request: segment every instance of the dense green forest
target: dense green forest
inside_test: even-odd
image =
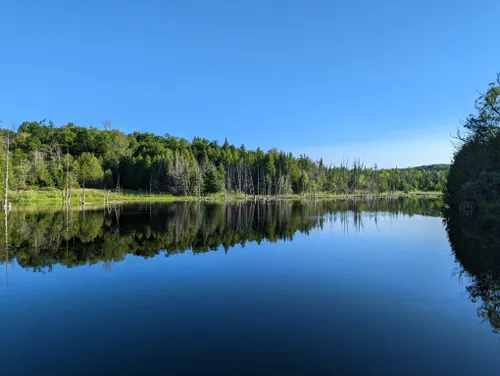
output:
[[[498,211],[499,207],[498,202],[500,198],[500,74],[496,81],[491,83],[485,93],[481,94],[476,103],[476,114],[469,115],[464,124],[464,130],[458,133],[456,138],[458,143],[453,162],[449,172],[445,193],[446,202],[453,209],[463,208],[464,204],[478,207],[483,211]]]
[[[344,161],[337,166],[324,164],[323,160],[314,160],[304,155],[295,158],[292,154],[272,149],[266,152],[262,150],[247,150],[244,145],[237,147],[226,141],[221,145],[216,141],[196,137],[191,141],[170,135],[160,136],[154,134],[136,132],[127,135],[113,128],[109,122],[105,122],[103,129],[79,126],[71,123],[57,128],[52,122],[40,121],[23,122],[17,129],[3,131],[2,135],[6,146],[1,157],[2,167],[9,155],[9,178],[10,190],[41,189],[57,188],[66,196],[73,187],[138,190],[144,193],[165,193],[182,196],[198,196],[224,192],[228,194],[236,192],[251,195],[274,195],[330,193],[335,194],[372,194],[395,191],[438,191],[442,189],[448,165],[400,169],[379,169],[375,166],[366,166],[358,159]],[[0,172],[5,176],[5,166]]]

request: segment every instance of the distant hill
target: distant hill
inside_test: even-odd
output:
[[[413,168],[417,170],[432,171],[445,171],[449,169],[450,168],[450,164],[434,164],[430,165],[426,165],[414,167]]]
[[[395,167],[399,170],[413,170],[429,172],[446,172],[450,168],[450,164],[434,164],[430,165],[425,165],[413,167]],[[383,170],[391,170],[395,168],[393,167],[394,168],[390,168],[382,169]]]

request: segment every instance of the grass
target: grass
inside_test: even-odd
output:
[[[136,191],[113,192],[106,194],[103,190],[89,189],[85,189],[85,204],[91,206],[102,207],[105,203],[105,197],[108,197],[110,203],[164,203],[186,201],[197,201],[199,197],[191,196],[176,196],[169,194],[146,194]],[[60,190],[54,189],[38,189],[36,190],[24,190],[16,192],[13,191],[9,192],[9,200],[14,204],[25,206],[38,205],[36,206],[55,205],[61,205],[64,201]],[[293,195],[281,196],[280,199],[295,200],[333,200],[346,199],[344,194],[319,193],[316,195]],[[383,193],[379,197],[416,198],[437,198],[441,197],[441,192],[425,192],[418,191],[407,193],[403,192]],[[227,197],[222,193],[202,197],[202,201],[220,201],[229,200],[234,201],[249,200],[254,197],[238,193],[233,193]],[[73,189],[72,194],[71,203],[79,207],[80,197],[83,197],[83,189]],[[362,199],[367,197],[366,195],[361,194],[349,195],[348,198],[358,198]],[[277,196],[267,196],[268,199],[273,199]]]
[[[85,201],[86,205],[95,205],[97,204],[104,205],[105,198],[109,198],[109,202],[119,203],[124,202],[162,202],[185,201],[194,200],[194,197],[180,197],[164,194],[157,194],[149,195],[138,193],[131,191],[106,193],[102,190],[90,189],[85,189]],[[42,189],[38,190],[24,190],[17,192],[9,192],[9,201],[15,204],[44,204],[49,203],[60,204],[64,202],[61,191],[54,189]],[[83,189],[73,189],[72,192],[71,202],[78,205],[80,201],[80,197],[83,197]]]

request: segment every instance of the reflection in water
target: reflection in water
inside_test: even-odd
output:
[[[4,204],[4,242],[5,263],[6,269],[5,268],[6,278],[6,283],[8,286],[8,275],[9,269],[8,271],[9,257],[9,251],[8,230],[8,206]]]
[[[4,244],[7,239],[9,286],[0,290],[3,307],[0,311],[0,330],[6,339],[0,351],[3,374],[38,374],[42,364],[46,374],[65,374],[69,368],[75,374],[254,374],[349,374],[364,375],[377,368],[382,375],[422,374],[488,374],[500,366],[498,338],[475,316],[475,306],[463,297],[464,286],[449,278],[453,263],[441,223],[438,201],[375,201],[358,203],[350,202],[227,204],[182,203],[150,206],[124,206],[111,210],[9,211],[8,238],[0,238],[0,257],[4,261]],[[468,229],[477,239],[464,230],[468,223],[450,222],[450,236],[458,258],[472,278],[467,293],[481,305],[480,313],[497,327],[499,285],[491,265],[497,265],[491,239]],[[187,250],[189,255],[218,249],[205,257],[167,257]],[[411,213],[436,216],[424,217],[407,218]],[[487,250],[476,254],[476,244]],[[97,263],[98,267],[77,267]],[[239,246],[225,254],[234,244]]]
[[[450,213],[445,222],[450,243],[459,266],[458,271],[459,278],[465,277],[470,279],[466,289],[468,295],[472,302],[479,304],[478,313],[479,317],[489,322],[494,332],[500,332],[500,219],[490,218],[486,221],[480,221],[455,213]]]
[[[194,254],[218,249],[222,246],[226,252],[233,246],[251,241],[259,243],[265,240],[272,242],[292,240],[296,231],[307,234],[314,228],[323,228],[325,221],[340,224],[345,233],[363,231],[364,221],[372,221],[375,225],[381,217],[419,214],[439,216],[439,200],[383,200],[367,202],[320,202],[312,204],[302,204],[297,202],[220,204],[180,203],[165,205],[117,207],[109,211],[96,210],[76,211],[17,211],[9,213],[8,237],[11,261],[15,259],[21,267],[49,273],[54,265],[59,264],[69,267],[102,262],[106,270],[111,270],[113,262],[121,261],[128,253],[148,258],[164,251],[167,256],[191,250]]]

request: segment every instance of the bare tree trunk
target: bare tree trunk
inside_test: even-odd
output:
[[[254,186],[253,182],[253,178],[250,166],[251,165],[247,164],[247,170],[248,188],[248,193],[253,196],[255,196]]]
[[[115,165],[115,168],[117,177],[116,190],[119,191],[120,191],[120,174],[119,169],[120,161],[117,161]]]
[[[67,151],[66,160],[66,193],[65,198],[66,204],[69,204],[70,200],[69,181],[69,151]]]
[[[257,196],[260,196],[260,185],[259,187],[260,181],[260,168],[258,168],[257,171]]]
[[[238,169],[237,167],[238,175],[238,185],[239,193],[241,196],[242,190],[242,175],[241,160],[238,164]]]
[[[244,185],[243,187],[245,200],[248,192],[248,174],[246,161],[245,159],[244,166]]]
[[[10,144],[10,135],[8,131],[7,132],[6,155],[5,184],[4,203],[5,213],[7,213],[8,205],[8,199],[9,179],[9,164]]]

